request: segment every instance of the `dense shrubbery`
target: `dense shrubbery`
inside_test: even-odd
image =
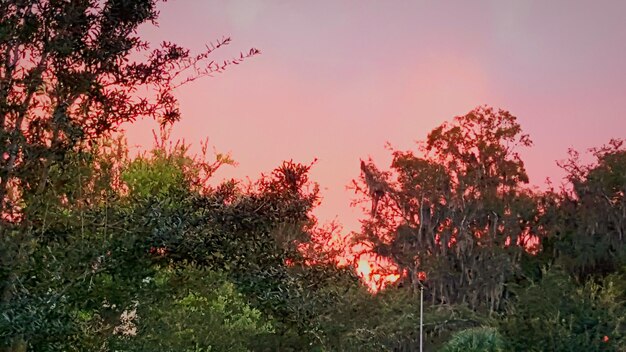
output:
[[[310,166],[288,162],[250,186],[231,182],[215,186],[197,187],[201,172],[211,169],[205,161],[188,157],[185,146],[162,147],[133,160],[124,157],[124,143],[104,141],[90,152],[69,152],[62,170],[54,165],[49,175],[49,187],[22,209],[20,221],[6,221],[3,242],[3,282],[14,282],[7,300],[3,302],[0,332],[6,348],[20,351],[21,345],[37,351],[69,350],[234,351],[238,350],[285,351],[416,350],[418,344],[419,296],[408,276],[374,296],[366,290],[350,267],[338,268],[328,254],[298,250],[302,244],[311,244],[315,221],[309,213],[317,202],[317,187],[305,177]],[[538,194],[536,204],[551,205],[532,219],[543,226],[542,248],[518,251],[515,267],[506,269],[502,302],[492,309],[482,309],[479,301],[448,302],[440,298],[438,266],[425,267],[438,261],[427,261],[420,267],[428,271],[425,317],[426,349],[441,347],[446,351],[465,350],[570,350],[573,345],[587,350],[618,350],[624,346],[625,275],[618,223],[623,200],[614,183],[617,165],[606,166],[601,163],[586,169],[589,176],[605,172],[601,179],[612,182],[603,188],[602,197],[612,190],[602,216],[590,208],[579,209],[594,193],[577,196],[570,192]],[[590,240],[584,236],[595,236],[594,245],[614,248],[588,262],[581,247]],[[496,241],[476,244],[479,255],[502,250]],[[579,223],[595,220],[587,235],[570,224],[575,213]],[[618,146],[602,155],[602,159],[625,152]],[[409,242],[403,224],[393,231]],[[451,244],[447,255],[456,255],[456,244]],[[592,182],[586,174],[580,176],[583,185]],[[480,262],[489,268],[493,254]],[[602,265],[603,270],[591,269],[587,265]],[[380,248],[395,248],[381,242]],[[481,285],[481,275],[473,285]]]
[[[470,352],[495,352],[504,351],[504,343],[496,328],[481,328],[471,328],[455,333],[442,349],[441,352],[459,352],[463,351]]]

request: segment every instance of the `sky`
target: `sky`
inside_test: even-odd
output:
[[[178,89],[182,119],[173,129],[172,138],[183,138],[197,148],[205,137],[218,152],[229,152],[239,165],[219,170],[216,179],[259,177],[289,159],[307,164],[318,158],[310,177],[320,184],[323,200],[316,214],[322,222],[336,219],[347,230],[358,230],[362,210],[349,207],[354,194],[345,187],[360,174],[359,160],[371,157],[380,167],[387,168],[391,159],[386,142],[398,149],[415,149],[415,141],[422,140],[438,125],[483,104],[511,111],[535,144],[521,153],[533,184],[541,187],[548,176],[558,183],[563,175],[555,161],[566,158],[568,148],[583,150],[606,143],[611,138],[626,138],[626,1],[579,1],[567,0],[535,1],[313,1],[175,0],[160,5],[159,27],[143,26],[140,35],[154,44],[169,40],[198,53],[217,38],[232,37],[232,44],[215,52],[214,59],[226,59],[254,46],[263,53],[212,78],[201,79]],[[126,128],[130,144],[149,148],[155,123],[143,121]]]

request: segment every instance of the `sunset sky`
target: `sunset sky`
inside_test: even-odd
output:
[[[511,111],[534,141],[534,146],[522,153],[533,184],[541,186],[547,176],[556,181],[562,176],[554,161],[566,157],[567,148],[583,149],[601,145],[613,137],[626,137],[626,1],[390,1],[234,1],[180,0],[162,3],[159,28],[142,27],[141,36],[153,43],[169,40],[198,52],[215,39],[230,35],[234,43],[215,53],[215,59],[225,59],[256,46],[262,54],[213,78],[200,80],[178,90],[183,118],[174,128],[173,135],[197,146],[204,137],[220,152],[229,152],[240,165],[220,171],[217,179],[255,177],[271,170],[287,158],[306,163],[319,159],[310,176],[321,185],[323,202],[317,214],[324,222],[336,218],[349,230],[357,230],[360,210],[348,207],[353,194],[345,189],[350,180],[359,176],[359,158],[372,157],[379,166],[387,167],[391,159],[385,142],[402,149],[413,148],[415,140],[422,140],[432,128],[483,103]],[[151,145],[153,123],[143,122],[127,128],[131,145]]]

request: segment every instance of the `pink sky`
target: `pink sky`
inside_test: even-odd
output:
[[[554,160],[565,158],[568,147],[581,150],[606,143],[612,137],[626,137],[626,2],[622,1],[413,1],[242,1],[176,0],[161,5],[160,28],[142,28],[142,36],[151,42],[172,41],[198,52],[215,39],[230,35],[233,45],[216,53],[215,59],[225,59],[251,47],[260,48],[262,54],[218,76],[189,84],[178,91],[183,118],[175,127],[172,135],[197,145],[205,137],[219,152],[230,152],[239,165],[221,170],[217,178],[255,178],[289,158],[305,163],[319,159],[310,176],[320,184],[324,200],[317,214],[324,222],[336,218],[348,229],[357,230],[360,210],[348,207],[353,196],[345,186],[359,175],[359,158],[372,157],[380,166],[387,167],[391,157],[384,147],[386,141],[398,149],[413,148],[415,140],[423,140],[432,128],[483,103],[512,111],[534,142],[534,147],[522,153],[533,184],[541,185],[547,176],[557,179],[562,176]],[[150,145],[153,125],[144,121],[128,128],[130,144]]]

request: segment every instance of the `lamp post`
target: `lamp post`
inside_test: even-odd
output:
[[[423,301],[424,283],[426,280],[426,273],[422,271],[417,273],[417,277],[420,290],[420,322],[419,345],[419,352],[423,352]]]
[[[424,287],[420,282],[420,349],[419,347],[420,352],[423,352],[423,291]]]

